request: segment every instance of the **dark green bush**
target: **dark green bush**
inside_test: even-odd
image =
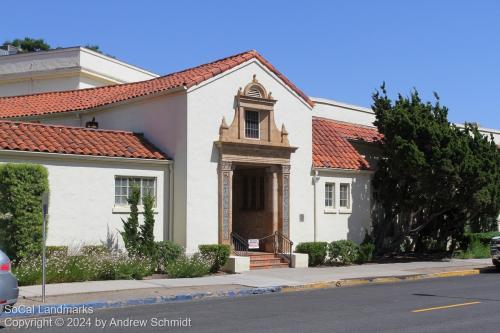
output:
[[[331,242],[328,246],[328,250],[329,262],[334,265],[348,265],[354,263],[359,257],[359,245],[358,245],[350,240],[340,240]]]
[[[155,243],[155,260],[158,272],[166,273],[166,267],[171,263],[178,259],[184,252],[183,248],[179,245],[169,241],[161,241]]]
[[[326,259],[327,252],[327,248],[328,242],[303,242],[305,243],[300,243],[296,246],[295,253],[303,253],[308,254],[309,259],[309,266],[318,266],[324,264]]]
[[[477,233],[466,233],[464,234],[461,242],[460,243],[460,249],[465,250],[471,247],[471,245],[477,242],[481,243],[481,244],[489,246],[491,239],[496,236],[500,236],[500,232],[496,231],[491,231],[493,232]]]
[[[169,275],[174,278],[189,278],[200,277],[209,274],[210,270],[210,266],[198,253],[190,257],[184,255],[172,262],[167,265],[167,271]]]
[[[218,272],[221,268],[221,267],[225,265],[230,255],[230,246],[225,244],[211,244],[209,245],[199,245],[199,250],[202,257],[206,262],[210,264],[210,272],[214,273]]]
[[[12,260],[16,261],[26,257],[35,256],[41,254],[42,244],[42,204],[41,197],[43,193],[49,190],[48,179],[48,173],[45,167],[40,165],[28,164],[12,164],[8,163],[0,166],[0,213],[4,216],[0,221],[0,246]]]
[[[144,221],[139,227],[140,254],[151,258],[155,258],[156,254],[156,247],[154,239],[154,226],[155,222],[154,215],[154,208],[155,200],[153,196],[149,195],[145,195],[142,199],[144,208]]]
[[[375,245],[372,243],[364,243],[359,246],[359,251],[358,258],[356,262],[361,264],[362,263],[368,262],[372,260],[375,250]]]
[[[366,231],[364,239],[362,243],[360,244],[359,249],[359,255],[357,261],[357,263],[361,264],[372,260],[375,253],[376,247],[373,238],[370,233]]]

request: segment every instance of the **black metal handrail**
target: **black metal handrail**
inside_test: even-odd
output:
[[[243,238],[239,235],[233,232],[231,232],[231,243],[233,250],[233,252],[237,255],[242,256],[246,256],[248,253],[248,241]]]
[[[275,244],[277,244],[277,246],[275,250],[275,253],[279,255],[283,258],[288,261],[289,266],[291,267],[292,263],[292,256],[293,242],[284,235],[278,231],[275,231],[274,236],[275,234]]]
[[[293,242],[288,238],[278,231],[276,231],[272,234],[259,239],[259,249],[266,251],[271,250],[275,254],[286,260],[291,267],[292,261],[292,256]],[[236,255],[247,256],[249,251],[248,241],[233,231],[231,234],[231,243],[233,251]],[[271,242],[269,247],[266,245]]]

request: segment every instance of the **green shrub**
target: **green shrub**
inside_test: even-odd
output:
[[[308,254],[309,266],[318,266],[324,264],[326,259],[327,252],[327,248],[328,242],[303,242],[305,243],[300,243],[296,246],[295,253],[303,253]]]
[[[218,272],[226,263],[230,255],[230,246],[225,244],[211,244],[209,245],[199,245],[199,250],[202,257],[206,262],[210,264],[210,272],[214,273]]]
[[[359,245],[349,240],[340,240],[331,242],[328,246],[328,254],[330,263],[336,265],[348,265],[354,263],[359,257]]]
[[[109,252],[105,245],[86,245],[82,247],[81,252],[82,254],[97,255],[103,255]]]
[[[358,263],[363,263],[371,261],[373,257],[375,250],[375,245],[372,243],[364,243],[359,246],[359,250],[358,259],[355,261]]]
[[[47,256],[50,256],[60,254],[67,255],[68,253],[68,246],[47,246],[46,248],[46,252]]]
[[[45,167],[39,165],[29,164],[12,164],[8,163],[0,166],[0,213],[5,216],[0,221],[0,246],[12,260],[16,261],[26,257],[35,256],[41,254],[42,244],[42,204],[41,197],[44,192],[48,191],[49,187],[48,182],[48,173]]]
[[[484,245],[485,245],[489,246],[491,239],[496,236],[500,236],[500,232],[496,231],[491,231],[493,232],[477,233],[465,233],[460,243],[460,247],[462,250],[466,250],[470,248],[472,244],[478,242]]]
[[[136,186],[132,187],[132,188],[127,201],[130,207],[130,215],[126,220],[122,219],[123,226],[123,230],[121,234],[126,249],[130,255],[138,255],[140,252],[140,236],[138,232],[139,222],[139,216],[138,205],[140,201],[140,189]]]
[[[167,268],[168,275],[174,278],[189,278],[200,277],[206,275],[210,272],[210,266],[198,253],[190,257],[184,255],[179,258],[175,261],[168,264]]]
[[[159,272],[166,273],[166,267],[171,263],[178,259],[184,252],[183,248],[179,245],[169,241],[161,241],[155,243],[156,250],[155,251],[155,262],[157,266],[157,269]]]
[[[156,254],[156,248],[154,238],[154,226],[155,222],[154,215],[154,206],[155,200],[153,196],[149,195],[145,195],[142,199],[144,208],[144,221],[139,227],[139,231],[140,251],[142,255],[147,256],[151,258],[155,258]]]
[[[116,262],[115,275],[115,280],[122,279],[131,279],[140,280],[149,275],[153,272],[153,266],[148,258],[135,256],[130,258],[125,258]]]
[[[455,257],[462,259],[485,258],[490,258],[490,248],[489,243],[485,244],[478,239],[474,239],[469,245],[467,249],[466,250],[458,251],[455,255]]]
[[[360,264],[371,261],[373,258],[376,248],[374,241],[370,233],[366,232],[365,231],[365,236],[363,241],[360,245],[359,248],[359,252],[358,259],[355,261]]]
[[[97,255],[90,253],[74,256],[70,256],[61,252],[55,252],[53,255],[47,258],[47,283],[57,283],[87,281],[125,279],[141,279],[146,276],[151,274],[152,270],[151,262],[142,257],[129,257],[123,254],[109,254]],[[20,285],[27,285],[40,284],[42,279],[41,264],[41,257],[37,256],[23,259],[13,267],[14,273],[18,279]]]

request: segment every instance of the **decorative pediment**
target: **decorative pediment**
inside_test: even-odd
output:
[[[240,87],[235,97],[235,115],[231,124],[229,126],[225,118],[222,119],[219,131],[219,142],[230,142],[234,143],[238,142],[247,144],[260,145],[269,145],[274,146],[289,147],[288,134],[283,123],[280,130],[276,125],[274,117],[274,106],[277,101],[272,98],[272,93],[267,91],[265,87],[257,80],[256,75],[254,75],[252,81],[243,88]]]

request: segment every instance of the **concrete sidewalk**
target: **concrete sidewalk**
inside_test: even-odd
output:
[[[417,262],[382,264],[370,264],[339,267],[303,268],[292,269],[284,268],[249,271],[241,274],[214,275],[200,278],[169,279],[96,281],[54,284],[47,285],[46,293],[50,300],[56,300],[61,303],[66,297],[67,301],[76,302],[80,299],[87,301],[92,298],[99,299],[108,299],[114,293],[113,300],[118,296],[124,299],[154,294],[159,295],[172,295],[178,292],[195,291],[204,291],[237,290],[244,288],[297,287],[321,283],[330,283],[343,280],[392,277],[399,278],[407,276],[424,276],[439,273],[473,270],[491,266],[491,259],[471,259],[465,260],[454,259],[447,261]],[[20,303],[29,300],[36,302],[41,295],[41,286],[26,286],[20,288]]]

